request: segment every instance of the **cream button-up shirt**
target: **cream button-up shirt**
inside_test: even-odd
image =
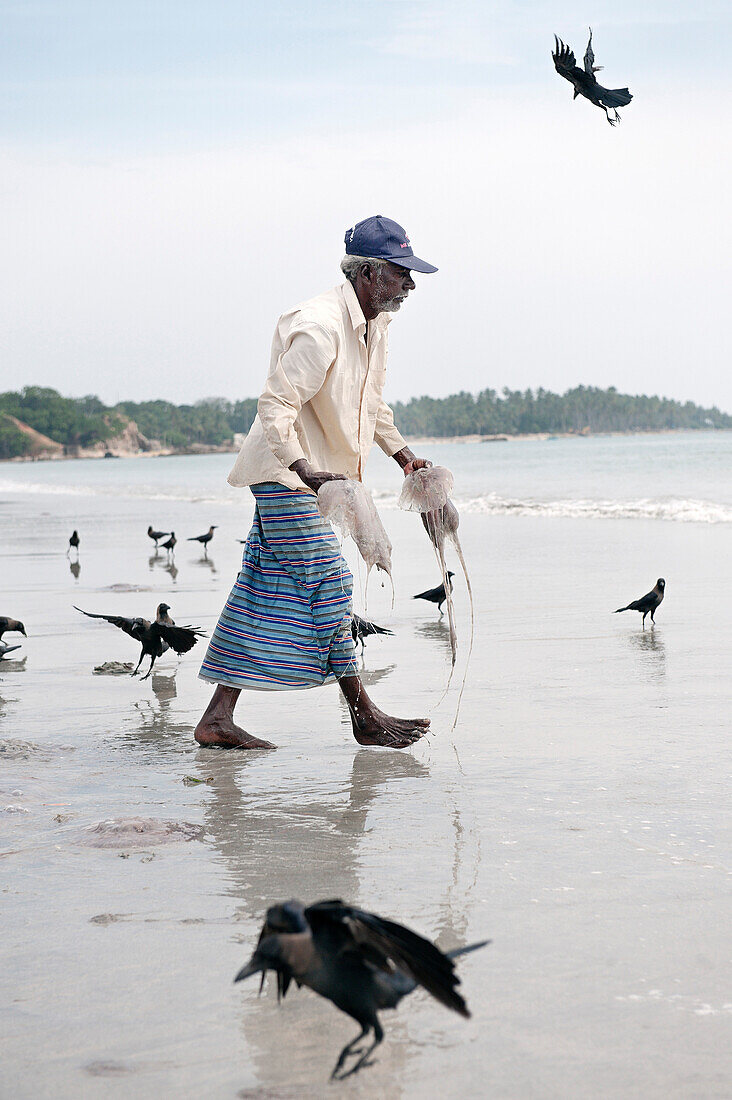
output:
[[[298,459],[306,459],[312,468],[361,480],[368,453],[375,441],[389,457],[407,445],[395,427],[392,412],[382,397],[386,376],[388,314],[380,314],[367,325],[353,287],[349,281],[297,306],[280,316],[273,339],[269,375],[258,405],[258,413],[227,480],[235,487],[274,481],[294,489],[307,489],[289,466]]]

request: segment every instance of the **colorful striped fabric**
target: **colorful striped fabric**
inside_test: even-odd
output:
[[[313,687],[357,671],[355,647],[350,633],[352,578],[332,528],[322,519],[314,496],[270,482],[251,486],[256,502],[254,521],[243,552],[241,571],[217,623],[199,674],[202,679],[227,686],[260,690],[283,690]]]

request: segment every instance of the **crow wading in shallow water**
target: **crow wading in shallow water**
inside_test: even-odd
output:
[[[432,589],[423,592],[412,597],[414,599],[420,599],[436,604],[441,615],[443,614],[442,609],[442,604],[447,598],[444,582],[438,586]],[[448,584],[451,592],[453,588],[452,579],[454,573],[448,570],[447,573]]]
[[[351,632],[355,644],[361,643],[363,653],[365,639],[366,637],[379,634],[384,635],[393,635],[393,631],[381,627],[376,624],[362,618],[355,613],[352,613]]]
[[[665,590],[665,579],[659,578],[652,590],[642,597],[615,611],[615,613],[619,613],[629,610],[634,610],[643,614],[642,625],[644,629],[645,617],[650,613],[652,622],[655,627],[654,615],[664,598]]]
[[[576,64],[574,52],[555,35],[555,50],[552,55],[556,71],[574,86],[574,99],[581,95],[597,106],[604,110],[609,124],[614,125],[621,120],[616,107],[628,105],[633,98],[627,88],[610,90],[605,88],[597,82],[594,73],[600,70],[604,67],[594,65],[594,54],[592,48],[592,28],[583,61],[584,68],[580,69]],[[613,119],[608,112],[609,108],[615,111]]]
[[[21,621],[12,618],[0,616],[0,641],[2,638],[3,634],[7,632],[20,633],[24,636],[27,636],[24,625]]]
[[[166,535],[172,534],[170,532],[160,531],[154,530],[150,524],[147,531],[148,536],[154,541],[156,551],[158,548],[158,541]]]
[[[186,541],[198,541],[202,546],[206,554],[208,545],[212,539],[217,525],[211,525],[208,532],[199,536],[189,537]]]
[[[180,655],[186,653],[195,645],[198,638],[205,635],[197,628],[176,626],[168,614],[169,605],[162,603],[157,608],[155,621],[151,623],[143,618],[130,618],[91,613],[86,612],[74,605],[75,609],[90,617],[102,619],[116,626],[141,644],[142,648],[137,665],[131,675],[136,675],[144,656],[148,655],[151,659],[150,667],[143,679],[147,679],[150,675],[156,659],[170,648]]]
[[[376,1011],[397,1006],[401,999],[420,985],[441,1003],[468,1018],[470,1014],[463,998],[455,989],[460,983],[452,959],[490,943],[486,940],[445,954],[429,941],[401,925],[335,900],[318,902],[306,908],[297,899],[269,907],[254,954],[236,976],[235,982],[261,972],[260,993],[268,969],[276,972],[278,1000],[285,996],[293,979],[298,987],[305,985],[358,1022],[362,1031],[342,1049],[330,1079],[344,1079],[370,1063],[369,1056],[385,1037]],[[373,1030],[374,1038],[370,1045],[357,1046]],[[358,1057],[351,1069],[343,1068],[351,1055]]]

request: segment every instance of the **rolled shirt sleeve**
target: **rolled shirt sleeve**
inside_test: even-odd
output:
[[[394,425],[393,411],[382,398],[376,414],[374,440],[387,456],[391,457],[407,445],[404,439]]]
[[[319,392],[336,357],[335,337],[319,324],[307,324],[297,328],[291,333],[274,369],[269,376],[264,390],[258,401],[258,411],[267,443],[274,456],[287,469],[297,460],[307,458],[296,432],[295,423],[302,406]]]

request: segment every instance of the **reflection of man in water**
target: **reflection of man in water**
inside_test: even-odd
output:
[[[346,255],[340,265],[347,282],[284,313],[274,334],[269,377],[258,404],[258,414],[228,479],[234,486],[250,486],[256,501],[254,520],[243,554],[242,569],[220,617],[201,669],[200,677],[218,686],[194,733],[201,745],[240,748],[272,748],[270,743],[251,736],[234,723],[233,712],[241,689],[280,690],[310,687],[337,679],[350,710],[354,736],[359,744],[404,748],[425,734],[428,719],[398,719],[385,714],[370,700],[356,671],[356,653],[350,630],[352,578],[332,529],[320,516],[315,495],[324,482],[346,478],[361,480],[366,459],[374,441],[399,464],[405,474],[429,464],[412,453],[394,425],[392,412],[382,397],[386,374],[388,313],[396,312],[415,285],[411,271],[433,272],[437,269],[415,256],[403,228],[391,220],[377,215],[359,223],[345,233]]]

